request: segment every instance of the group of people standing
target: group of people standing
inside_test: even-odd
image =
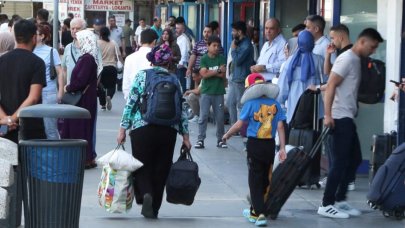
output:
[[[128,19],[124,28],[117,27],[114,16],[109,17],[109,27],[103,26],[101,22],[95,22],[94,31],[86,30],[86,22],[78,17],[70,20],[69,29],[73,41],[63,46],[64,53],[61,61],[56,49],[47,45],[52,38],[52,29],[41,12],[37,22],[21,19],[15,22],[12,33],[0,33],[0,120],[0,124],[8,125],[8,132],[2,136],[18,143],[18,112],[21,108],[38,103],[54,104],[59,103],[64,93],[82,91],[83,95],[78,105],[88,110],[92,117],[88,120],[64,120],[59,127],[57,119],[34,119],[26,126],[27,138],[79,138],[87,140],[86,168],[96,168],[95,134],[97,115],[97,95],[103,110],[111,110],[113,97],[116,89],[121,90],[118,74],[118,61],[125,62],[123,68],[122,89],[126,102],[117,138],[119,144],[125,143],[126,130],[130,130],[132,154],[145,165],[134,173],[136,202],[142,205],[142,214],[147,218],[157,218],[162,201],[164,187],[172,161],[177,132],[182,136],[184,146],[191,148],[186,111],[183,110],[179,123],[171,126],[162,126],[145,122],[139,109],[142,95],[146,88],[146,70],[151,69],[157,72],[169,72],[177,75],[179,85],[193,108],[198,124],[198,135],[194,148],[203,149],[209,115],[212,109],[216,124],[217,148],[227,148],[227,140],[247,123],[249,182],[252,204],[245,216],[260,226],[265,225],[263,191],[269,184],[268,178],[275,152],[275,130],[280,134],[281,161],[285,159],[285,130],[283,122],[289,123],[300,95],[307,89],[325,91],[319,116],[324,119],[324,125],[331,128],[330,169],[322,203],[317,214],[334,218],[344,218],[361,215],[359,211],[346,202],[347,186],[352,180],[361,157],[354,119],[357,111],[356,98],[360,76],[360,58],[370,56],[383,40],[377,30],[369,28],[362,31],[353,46],[348,46],[348,29],[344,25],[332,26],[330,35],[332,42],[324,35],[325,19],[316,15],[307,16],[304,26],[295,39],[287,41],[281,33],[280,21],[274,17],[266,21],[264,29],[266,41],[261,50],[257,52],[257,38],[248,37],[249,28],[243,20],[232,23],[232,42],[226,59],[218,33],[217,23],[211,23],[204,28],[202,40],[195,42],[194,36],[182,17],[171,17],[165,29],[161,28],[161,18],[155,18],[150,29],[141,18],[135,32],[129,27],[132,21]],[[278,88],[272,87],[272,93],[264,93],[257,98],[267,97],[242,104],[241,99],[246,89],[254,85],[276,83]],[[224,124],[225,103],[230,115],[231,129],[225,133]],[[228,94],[227,103],[223,98],[227,90]],[[339,57],[332,57],[337,51]]]

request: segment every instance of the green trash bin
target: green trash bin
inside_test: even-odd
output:
[[[21,165],[22,188],[24,205],[24,209],[25,227],[32,228],[74,228],[79,227],[80,211],[82,194],[87,141],[79,139],[48,140],[44,139],[26,140],[22,139],[19,143],[19,153]],[[38,118],[42,117],[59,118],[90,118],[90,113],[85,109],[69,105],[47,105],[41,104],[22,109],[19,114],[20,124],[24,126],[24,118]],[[23,131],[20,135],[24,135]]]

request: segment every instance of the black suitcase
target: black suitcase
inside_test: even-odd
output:
[[[272,219],[276,219],[282,207],[285,203],[303,176],[305,171],[308,169],[312,162],[314,157],[318,152],[325,138],[329,131],[329,128],[324,128],[321,134],[309,153],[303,151],[302,147],[296,147],[290,151],[287,155],[287,159],[283,163],[279,164],[277,168],[273,172],[270,188],[265,204],[266,214]]]
[[[288,144],[297,147],[302,145],[304,152],[309,153],[313,147],[320,134],[319,125],[318,115],[319,107],[319,92],[315,92],[310,90],[306,90],[301,96],[295,110],[291,121],[291,125],[292,129],[290,131]],[[305,186],[310,190],[314,184],[319,190],[320,186],[319,182],[320,176],[320,172],[321,148],[319,148],[317,152],[313,158],[309,167],[298,184],[299,187]]]
[[[405,142],[395,149],[383,165],[378,170],[371,184],[367,197],[369,205],[375,209],[379,208],[385,217],[389,217],[393,216],[398,219],[403,219],[405,216],[405,145]]]
[[[369,183],[371,184],[372,181],[376,173],[380,166],[382,166],[386,160],[391,154],[394,149],[395,149],[397,140],[397,134],[394,130],[390,133],[386,133],[381,135],[373,135],[372,141],[371,154],[371,158],[369,162]]]
[[[180,156],[179,158],[172,166],[169,173],[166,184],[166,199],[169,203],[178,204],[191,205],[194,201],[195,196],[199,187],[201,183],[201,180],[198,173],[199,169],[197,163],[193,161],[189,150],[183,145],[181,149]]]

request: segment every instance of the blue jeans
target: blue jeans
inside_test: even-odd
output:
[[[198,124],[199,124],[199,129],[198,140],[204,140],[206,137],[207,124],[211,106],[212,106],[213,111],[216,123],[216,135],[218,141],[222,140],[224,133],[224,95],[214,95],[200,94],[200,112]]]
[[[45,128],[45,132],[47,137],[47,139],[53,140],[57,140],[61,138],[60,137],[59,132],[57,126],[57,118],[43,118]],[[48,91],[43,91],[42,94],[42,103],[45,104],[57,104],[57,93],[56,91],[46,92]]]
[[[329,170],[328,176],[323,198],[323,206],[333,205],[337,201],[345,201],[346,199],[348,184],[356,173],[358,167],[362,161],[362,157],[360,145],[355,123],[352,118],[344,118],[340,119],[334,119],[335,124],[335,128],[330,131],[331,137],[329,137],[331,148],[330,154],[331,166]]]
[[[186,90],[186,73],[187,69],[183,67],[182,68],[178,68],[176,71],[176,74],[179,81],[181,85],[183,92],[187,91]]]
[[[227,101],[227,107],[229,112],[230,118],[230,125],[232,126],[238,119],[238,113],[240,113],[242,106],[240,102],[241,99],[245,89],[245,87],[244,83],[238,83],[231,81],[228,82],[229,89],[229,93]]]

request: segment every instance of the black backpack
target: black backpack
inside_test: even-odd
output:
[[[178,204],[191,205],[193,202],[197,191],[201,183],[201,180],[198,173],[199,169],[197,163],[193,161],[189,150],[183,145],[181,149],[180,156],[178,160],[173,164],[170,170],[166,184],[166,199],[169,203]]]
[[[386,72],[385,63],[379,60],[373,59],[368,57],[361,59],[361,79],[358,92],[358,96],[357,100],[362,103],[369,104],[375,104],[381,101],[384,96]]]
[[[182,111],[182,103],[183,101],[181,88],[176,75],[163,71],[152,69],[146,70],[145,88],[144,93],[140,96],[142,97],[140,106],[141,106],[140,110],[143,118],[146,122],[153,124],[169,126],[180,123]]]
[[[314,91],[307,89],[300,97],[294,110],[294,112],[292,118],[290,122],[290,127],[296,129],[313,129],[314,118],[315,112],[314,114],[315,109],[314,108],[316,103],[314,103],[316,100],[316,94],[321,92],[317,91]]]

